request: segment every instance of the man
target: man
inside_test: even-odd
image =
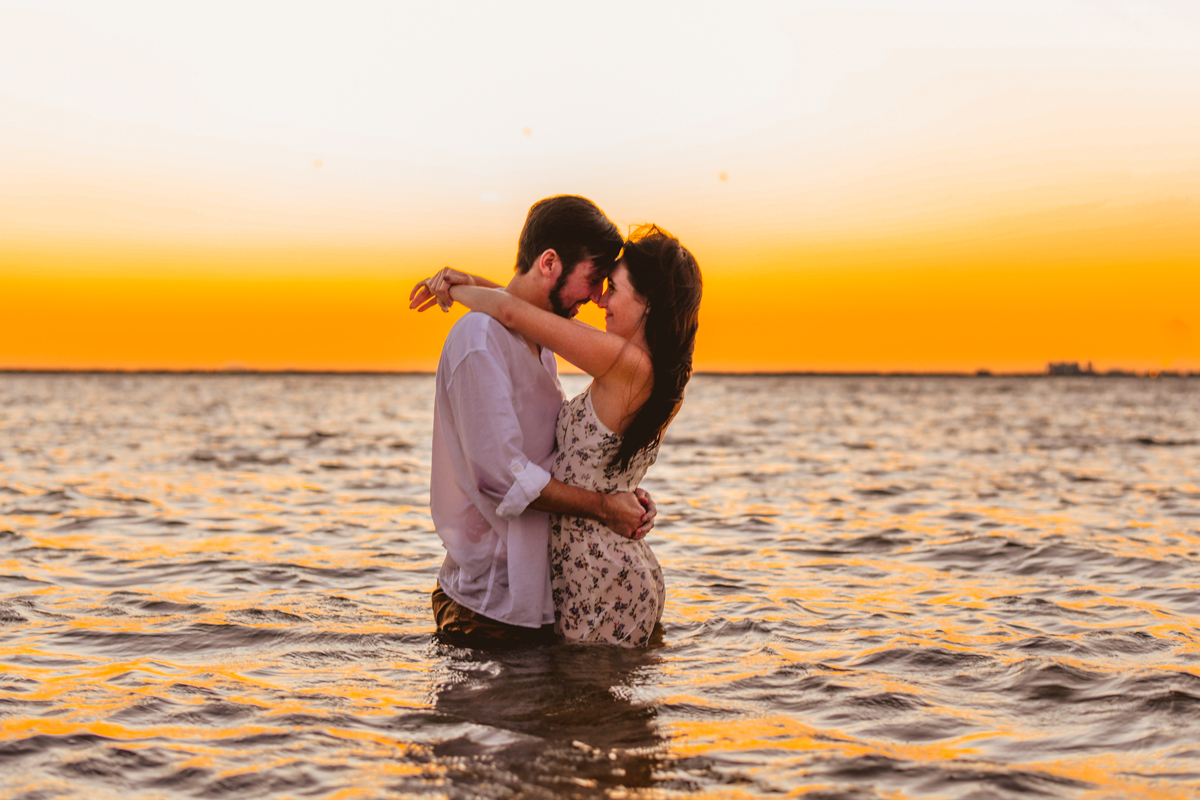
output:
[[[646,492],[602,494],[563,484],[548,473],[554,455],[556,420],[564,398],[553,353],[528,342],[483,313],[468,313],[453,327],[444,344],[437,372],[431,474],[431,512],[447,553],[432,600],[439,632],[480,640],[537,641],[552,636],[554,613],[549,570],[549,512],[593,518],[623,536],[642,536],[653,524],[654,506]],[[555,196],[538,202],[530,210],[520,236],[515,276],[503,290],[563,317],[574,317],[582,303],[597,299],[624,241],[616,227],[589,199],[573,196]],[[410,307],[422,312],[436,303],[448,309],[447,281],[492,284],[450,269],[417,284],[410,294]]]

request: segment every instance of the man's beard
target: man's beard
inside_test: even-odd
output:
[[[559,316],[568,319],[572,318],[571,307],[566,305],[562,297],[562,292],[565,287],[570,274],[564,271],[556,281],[549,294],[549,298],[553,312]]]

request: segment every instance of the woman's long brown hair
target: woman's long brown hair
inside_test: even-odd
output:
[[[644,332],[652,363],[653,384],[650,396],[637,412],[609,465],[624,470],[637,453],[660,442],[667,427],[682,403],[685,386],[690,379],[702,289],[702,277],[695,257],[672,235],[655,225],[647,224],[636,228],[625,243],[622,258],[633,287],[647,302]]]

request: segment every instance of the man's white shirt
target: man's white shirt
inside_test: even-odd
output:
[[[438,577],[442,590],[459,604],[492,619],[517,626],[536,627],[554,622],[549,566],[549,514],[526,508],[550,482],[549,469],[554,456],[556,420],[565,398],[558,379],[555,355],[545,348],[536,357],[522,338],[483,313],[471,312],[458,321],[447,336],[437,371],[431,473],[431,508],[434,525],[448,552]]]

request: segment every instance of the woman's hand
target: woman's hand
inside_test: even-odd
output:
[[[410,292],[410,308],[422,312],[437,304],[444,312],[448,312],[453,303],[449,291],[452,285],[479,285],[483,283],[474,276],[445,266],[433,276],[417,283]]]

